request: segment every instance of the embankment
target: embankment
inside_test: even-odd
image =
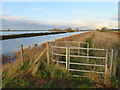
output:
[[[90,31],[92,32],[88,32],[80,34],[72,35],[57,39],[56,39],[52,41],[49,42],[52,43],[50,42],[63,41],[77,41],[82,42],[86,41],[91,37],[93,36],[93,33],[95,37],[93,38],[91,47],[97,48],[101,48],[112,49],[110,48],[117,49],[118,47],[118,36],[120,36],[120,34],[117,34],[109,32],[104,32],[94,31]],[[35,59],[39,56],[39,54],[43,51],[46,46],[45,42],[39,45],[34,46],[36,47],[30,47],[30,51],[29,48],[25,48],[24,51],[25,53],[24,54],[25,60],[29,60],[30,58]],[[15,51],[14,54],[16,58],[15,59],[15,60],[19,58],[20,58],[20,53],[19,51]],[[6,60],[2,59],[4,60],[3,61],[8,62],[10,61]]]
[[[120,51],[120,43],[118,39],[120,36],[120,34],[116,33],[118,34],[115,33],[107,32],[94,31],[90,31],[92,32],[88,32],[80,34],[72,35],[57,39],[54,40],[48,43],[59,41],[75,41],[84,42],[88,41],[88,40],[90,41],[88,42],[92,44],[90,46],[93,48],[101,48],[110,50],[113,49],[115,54],[114,60],[117,64],[118,66],[120,63],[120,59],[119,55]],[[25,48],[24,51],[24,59],[27,61],[31,59],[34,60],[38,57],[45,48],[46,46],[46,42],[43,43],[34,47],[29,48]],[[15,60],[20,59],[20,53],[21,52],[18,51],[14,52],[14,55],[16,56]],[[89,40],[91,37],[93,37],[92,39],[93,40]],[[117,68],[120,70],[120,67]],[[93,36],[94,34],[94,37]]]
[[[19,38],[26,37],[32,37],[36,36],[49,35],[54,34],[67,33],[65,32],[48,32],[44,33],[32,33],[20,34],[6,35],[4,35],[0,36],[0,40],[11,39]]]

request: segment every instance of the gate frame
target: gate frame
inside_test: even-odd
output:
[[[66,63],[65,67],[66,65],[66,69],[68,72],[72,70],[71,68],[70,70],[70,64],[77,64],[75,63],[71,63],[70,61],[70,57],[84,57],[82,58],[86,57],[87,59],[88,61],[89,59],[90,58],[98,58],[96,59],[102,58],[100,59],[104,58],[105,60],[105,66],[104,64],[105,68],[105,72],[100,72],[94,71],[90,70],[92,71],[88,70],[90,71],[82,70],[84,72],[93,72],[100,73],[104,73],[105,77],[106,76],[108,75],[108,71],[110,72],[110,76],[111,76],[112,70],[113,54],[113,49],[111,53],[112,55],[110,59],[110,66],[109,71],[108,68],[108,53],[109,55],[108,49],[104,49],[94,48],[89,48],[89,43],[85,42],[70,41],[58,41],[56,42],[54,42],[50,43],[49,44],[49,48],[52,48],[52,49],[50,52],[49,50],[49,55],[51,53],[53,58],[53,55],[64,56],[66,56],[66,62],[62,61],[54,60],[52,57],[50,60],[50,55],[47,56],[49,56],[49,60],[57,62],[57,66],[59,63]],[[89,51],[91,50],[102,50],[106,51],[106,53],[105,57],[99,57],[89,56]],[[78,49],[78,53],[80,49],[87,50],[87,56],[80,56],[74,55],[70,55],[70,49]],[[59,46],[56,46],[56,44],[57,43],[59,42],[63,42],[62,43],[66,42],[69,43],[69,42],[78,43],[78,47],[68,47],[70,46],[65,47],[61,46],[63,47]],[[53,53],[53,49],[54,48],[62,48],[66,49],[66,54],[65,55],[56,53]],[[85,43],[87,46],[87,48],[80,47],[80,43]],[[98,66],[96,65],[101,66],[102,66],[104,65],[95,64],[86,64],[87,65],[91,65]],[[85,63],[78,63],[82,65],[84,64],[85,65]],[[55,44],[55,45],[55,46],[52,46],[53,43]],[[75,76],[80,76],[78,75],[72,75]],[[82,71],[80,70],[75,70],[78,71]]]

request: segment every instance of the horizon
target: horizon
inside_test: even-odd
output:
[[[18,29],[25,30],[47,30],[56,28],[58,29],[62,29],[69,28],[69,27],[73,29],[79,28],[80,29],[99,29],[103,27],[106,27],[110,29],[116,29],[118,28],[117,24],[118,22],[118,18],[117,14],[118,9],[117,2],[3,2],[2,5],[2,12],[0,12],[0,18],[2,21],[2,27],[0,27],[0,30],[4,30],[2,29],[9,30],[7,29],[13,30],[11,29],[18,30]]]

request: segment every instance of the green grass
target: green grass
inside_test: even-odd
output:
[[[49,81],[46,85],[42,85],[41,88],[82,88],[82,87],[85,88],[89,88],[91,84],[91,82],[87,79],[80,79],[79,77],[79,79],[72,77],[73,78],[65,79],[56,79]],[[81,82],[82,82],[82,83],[81,84]],[[84,86],[85,87],[83,87],[83,86]]]
[[[26,73],[29,68],[29,62],[27,62],[29,61],[25,62],[23,66],[17,70],[16,71],[20,71],[25,73],[19,74],[17,74],[10,77],[9,78],[5,77],[4,77],[2,82],[3,84],[3,88],[32,88],[30,87],[35,88],[76,88],[81,87],[86,88],[90,87],[90,81],[91,80],[87,79],[76,78],[71,75],[64,69],[60,69],[60,66],[53,65],[51,64],[47,65],[46,62],[42,62],[41,60],[41,65],[40,65],[38,70],[36,74],[36,75],[33,76],[30,72]],[[19,72],[15,72],[17,73]]]
[[[92,48],[92,41],[95,36],[95,34],[93,34],[92,37],[88,38],[86,41],[88,44],[89,42],[89,47]]]
[[[40,67],[38,73],[37,71],[37,76],[39,76],[41,78],[47,78],[45,77],[53,78],[57,78],[61,79],[65,77],[70,77],[70,75],[65,69],[61,70],[63,69],[59,69],[61,68],[56,66],[57,65],[50,64],[48,65],[44,62],[43,62]]]

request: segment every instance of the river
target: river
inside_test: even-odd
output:
[[[0,34],[1,35],[9,35],[20,34],[33,33],[44,33],[53,32],[51,31],[2,31]]]
[[[32,37],[20,38],[12,39],[4,40],[0,40],[1,45],[2,43],[2,48],[0,48],[0,52],[1,50],[3,55],[4,54],[12,53],[17,50],[19,50],[20,43],[21,45],[22,43],[25,49],[28,45],[32,45],[31,46],[36,43],[36,44],[40,44],[46,41],[51,41],[55,39],[56,39],[70,35],[78,34],[83,33],[88,31],[82,31],[80,32],[76,32],[66,33],[58,34],[48,35],[40,36]]]

